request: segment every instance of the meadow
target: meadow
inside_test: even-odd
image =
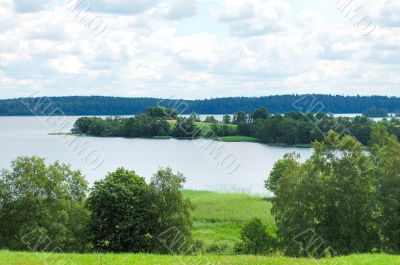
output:
[[[185,191],[184,193],[191,201],[194,207],[193,216],[193,227],[192,232],[194,240],[207,252],[232,253],[234,245],[240,240],[240,230],[246,222],[255,217],[262,219],[272,233],[275,231],[275,223],[270,211],[272,203],[263,198],[245,194],[229,194],[201,191]]]
[[[59,254],[37,253],[29,253],[0,251],[0,265],[59,265],[63,264],[84,265],[156,265],[245,265],[307,265],[311,264],[322,265],[400,265],[400,257],[380,254],[360,255],[353,255],[345,257],[341,257],[317,260],[303,258],[301,259],[278,257],[244,256],[220,256],[216,255],[196,256],[169,256],[137,254]]]

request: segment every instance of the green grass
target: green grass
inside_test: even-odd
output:
[[[224,142],[254,142],[258,143],[259,141],[260,140],[254,137],[242,136],[225,136],[223,137],[218,137],[218,140]]]
[[[266,144],[270,146],[281,147],[286,147],[303,148],[312,148],[313,146],[313,144],[299,144],[289,145],[285,143],[268,143]]]
[[[329,259],[316,260],[306,259],[295,259],[279,257],[232,256],[214,256],[210,255],[206,256],[174,256],[119,254],[58,254],[36,253],[28,253],[0,251],[0,265],[59,265],[63,264],[86,265],[126,265],[130,264],[147,265],[203,265],[279,265],[308,265],[312,264],[321,265],[400,265],[400,257],[380,254],[370,255],[354,255]]]
[[[194,226],[192,232],[194,240],[201,241],[204,245],[204,249],[210,249],[218,246],[225,249],[225,252],[232,252],[234,244],[239,241],[240,235],[240,231],[244,224],[252,218],[257,217],[262,219],[267,225],[271,232],[275,232],[275,224],[270,212],[271,207],[271,203],[260,197],[244,194],[229,194],[201,191],[185,191],[184,193],[192,202],[195,208],[193,214]]]
[[[155,136],[151,138],[154,139],[161,140],[172,139],[172,136]]]

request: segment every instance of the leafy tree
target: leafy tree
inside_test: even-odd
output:
[[[386,131],[381,134],[383,139],[376,141],[378,143],[375,150],[375,158],[377,166],[377,175],[379,182],[379,195],[383,209],[381,221],[382,221],[382,230],[384,238],[383,242],[384,250],[393,253],[400,253],[400,144],[394,136],[389,136]],[[383,127],[376,127],[377,131],[383,130]]]
[[[175,127],[172,134],[175,137],[190,138],[188,137],[194,138],[198,137],[200,133],[200,129],[195,125],[193,120],[192,119],[182,118],[178,118],[177,123],[176,121]]]
[[[231,116],[226,114],[223,116],[223,123],[226,124],[230,124],[231,122]]]
[[[374,166],[369,155],[365,153],[361,144],[355,139],[349,136],[341,138],[335,132],[331,132],[323,141],[314,143],[314,152],[311,158],[303,164],[293,163],[292,167],[284,173],[275,192],[276,197],[273,202],[273,212],[275,216],[279,235],[285,248],[286,254],[295,256],[321,254],[319,251],[328,246],[335,250],[337,254],[342,255],[353,253],[363,253],[370,252],[379,246],[378,227],[379,206],[377,198],[377,185],[374,173]],[[320,246],[319,250],[307,248],[308,242],[300,242],[295,240],[306,231],[312,231],[324,240],[324,244]]]
[[[277,239],[268,233],[266,227],[263,223],[259,218],[254,218],[247,223],[246,223],[241,232],[241,241],[236,247],[236,251],[240,253],[246,254],[257,255],[267,255],[271,254],[276,251],[277,247]]]
[[[290,154],[285,154],[283,159],[279,160],[275,163],[271,172],[268,179],[265,182],[265,187],[271,192],[275,192],[279,184],[280,179],[284,176],[288,174],[287,170],[290,170],[297,165],[297,161],[295,160],[299,158],[299,155],[294,153],[288,153]]]
[[[247,123],[248,121],[248,116],[245,112],[241,111],[234,114],[233,118],[233,122],[234,124]]]
[[[252,128],[251,124],[247,123],[239,123],[237,127],[236,134],[238,135],[247,136],[251,136],[251,132]]]
[[[191,120],[194,122],[200,122],[201,120],[199,115],[195,113],[192,113],[189,118]]]
[[[254,121],[258,119],[267,119],[269,116],[268,110],[264,107],[260,108],[259,108],[250,115],[251,119],[252,120]]]
[[[381,125],[381,124],[372,127],[371,135],[369,141],[369,146],[372,148],[377,147],[375,146],[381,147],[385,146],[388,142],[389,138],[389,134],[388,129],[385,125]]]
[[[159,250],[162,252],[186,252],[192,242],[191,233],[192,221],[191,223],[190,211],[192,208],[190,201],[184,198],[182,191],[185,180],[184,176],[180,173],[174,174],[170,168],[160,169],[152,178],[150,184],[156,195],[157,211],[157,234],[162,240]],[[166,238],[161,235],[168,234],[169,231],[176,231],[177,233]],[[182,242],[174,242],[176,239],[177,235]]]
[[[91,218],[89,224],[90,239],[95,249],[100,251],[123,252],[149,252],[154,248],[155,242],[156,223],[157,217],[156,213],[157,209],[155,194],[143,178],[139,176],[134,172],[119,168],[114,172],[110,173],[102,180],[96,182],[87,202],[87,206],[91,213]]]
[[[37,157],[20,157],[13,161],[10,170],[2,170],[0,176],[0,247],[12,250],[57,251],[69,252],[74,251],[85,251],[88,246],[85,240],[85,231],[88,214],[83,205],[87,190],[87,183],[79,171],[73,171],[69,166],[56,162],[46,167],[44,159]]]
[[[157,106],[158,107],[153,107],[147,108],[146,112],[144,113],[153,118],[159,118],[176,119],[178,116],[177,111],[173,109],[165,108],[167,107]]]
[[[207,116],[204,121],[204,122],[209,123],[218,123],[218,122],[215,118],[214,116]]]

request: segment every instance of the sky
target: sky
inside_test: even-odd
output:
[[[311,93],[353,95],[381,95],[400,96],[400,1],[396,0],[152,0],[0,0],[0,98],[35,96],[99,95],[110,96],[179,98],[194,99],[236,96],[259,96],[279,94],[300,94]]]

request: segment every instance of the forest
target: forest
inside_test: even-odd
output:
[[[131,115],[144,112],[147,108],[158,105],[169,108],[178,109],[179,113],[184,114],[189,114],[193,112],[200,114],[232,114],[240,111],[251,112],[260,107],[267,107],[271,113],[284,113],[296,111],[309,112],[344,113],[364,113],[369,109],[380,109],[390,113],[399,112],[400,108],[400,100],[398,97],[376,96],[349,96],[308,94],[310,95],[281,95],[258,97],[235,97],[194,100],[149,98],[135,98],[88,96],[45,97],[10,99],[0,100],[0,116],[45,115],[75,115],[79,116],[88,115]],[[303,109],[305,105],[312,105],[312,103],[320,108],[318,109]]]

